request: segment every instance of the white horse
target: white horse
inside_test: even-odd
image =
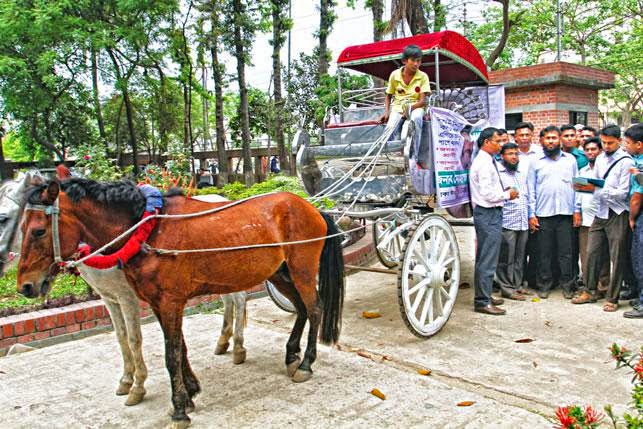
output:
[[[115,395],[128,395],[124,405],[135,405],[142,401],[146,392],[144,386],[147,375],[147,369],[143,357],[139,299],[129,285],[122,271],[116,267],[109,269],[94,269],[83,264],[78,267],[81,276],[102,298],[109,312],[122,354],[124,367]],[[11,260],[12,250],[19,249],[22,236],[18,227],[24,192],[33,180],[40,180],[41,176],[36,172],[30,171],[19,175],[17,179],[3,182],[0,186],[0,275],[4,274],[7,263]],[[246,318],[246,292],[239,292],[221,296],[224,306],[224,319],[222,329],[214,353],[219,355],[227,352],[230,338],[234,338],[233,362],[238,365],[245,361],[246,351],[243,345],[243,334]],[[217,195],[195,197],[207,202],[226,201],[226,199]]]

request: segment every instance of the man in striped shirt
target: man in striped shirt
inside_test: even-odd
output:
[[[527,185],[529,163],[520,161],[518,153],[518,145],[514,143],[507,143],[502,148],[500,152],[502,159],[501,163],[498,167],[501,180],[504,186],[518,190],[519,198],[505,202],[503,209],[502,238],[500,253],[496,275],[503,297],[514,300],[522,301],[526,300],[522,286],[523,270],[525,259],[525,250],[529,232],[528,219],[528,183]]]

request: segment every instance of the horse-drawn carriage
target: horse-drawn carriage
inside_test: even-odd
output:
[[[437,33],[348,47],[341,53],[337,62],[338,67],[367,73],[378,81],[387,79],[392,71],[400,67],[403,47],[412,44],[419,46],[423,53],[421,69],[428,74],[432,88],[428,100],[421,141],[416,142],[413,121],[405,121],[400,132],[381,123],[379,119],[383,112],[385,89],[380,87],[342,92],[339,81],[338,105],[328,107],[323,132],[323,145],[312,145],[306,131],[300,130],[295,137],[297,169],[302,182],[311,199],[331,198],[337,205],[329,212],[336,216],[372,220],[372,230],[378,256],[390,273],[397,274],[399,303],[402,317],[413,334],[429,338],[442,328],[452,312],[460,283],[460,265],[458,244],[452,226],[455,222],[433,212],[434,203],[451,210],[454,214],[466,211],[454,210],[453,201],[436,197],[441,183],[435,177],[454,172],[442,172],[434,159],[438,146],[453,143],[445,140],[443,133],[436,130],[428,114],[444,109],[454,113],[465,123],[489,124],[490,104],[504,101],[491,101],[485,63],[471,43],[457,32],[446,31]],[[468,201],[467,172],[471,156],[469,151],[469,162],[459,166],[460,186],[467,195],[455,202]],[[269,287],[270,294],[281,308],[288,308],[288,303]],[[461,147],[456,150],[450,147],[447,151],[460,160],[467,148]],[[469,149],[473,149],[473,142],[469,139]]]

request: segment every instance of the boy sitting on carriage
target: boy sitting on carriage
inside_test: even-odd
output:
[[[403,67],[393,71],[389,78],[386,91],[385,110],[379,121],[387,123],[387,127],[392,127],[399,121],[400,117],[409,118],[415,123],[416,136],[415,141],[416,148],[421,140],[421,137],[426,95],[431,92],[428,75],[419,69],[422,62],[422,50],[416,45],[409,45],[404,48],[402,55]]]

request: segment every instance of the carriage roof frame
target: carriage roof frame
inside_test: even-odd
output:
[[[485,61],[472,43],[462,35],[454,31],[446,30],[441,32],[421,34],[409,37],[382,41],[346,47],[339,55],[337,61],[338,68],[343,68],[361,72],[387,81],[392,71],[402,66],[401,60],[404,47],[413,44],[419,46],[423,54],[423,59],[420,69],[428,74],[430,81],[435,82],[438,92],[441,85],[446,86],[453,84],[458,84],[464,86],[485,86],[489,84],[489,77]]]

